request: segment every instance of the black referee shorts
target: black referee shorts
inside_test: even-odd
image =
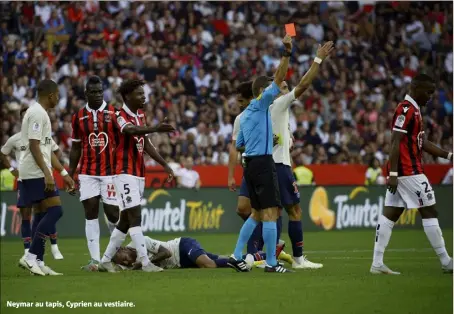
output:
[[[245,157],[245,166],[244,175],[248,190],[252,208],[259,210],[275,207],[281,207],[279,187],[278,184],[277,174],[274,161],[271,155],[266,155],[262,156]]]

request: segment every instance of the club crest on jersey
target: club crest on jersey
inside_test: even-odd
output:
[[[136,142],[136,147],[139,153],[142,154],[143,154],[144,146],[144,139],[143,137],[139,138],[138,137],[134,137],[134,138]]]
[[[109,112],[107,111],[108,112],[104,112],[104,122],[106,123],[110,123],[111,121],[111,116]]]
[[[97,147],[100,147],[101,149],[99,153],[100,154],[105,150],[108,144],[108,137],[106,133],[105,132],[101,132],[97,134],[95,133],[90,133],[89,138],[88,136],[89,144],[93,150],[94,149]]]

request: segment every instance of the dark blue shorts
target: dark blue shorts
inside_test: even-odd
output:
[[[179,250],[180,254],[180,262],[181,268],[198,268],[196,261],[199,256],[207,254],[205,250],[203,249],[198,241],[192,238],[182,237],[180,240]]]
[[[249,194],[245,178],[244,177],[243,175],[241,185],[240,187],[239,196],[241,196],[249,198]]]
[[[43,200],[52,197],[59,196],[59,190],[56,188],[54,191],[48,192],[45,191],[45,182],[44,178],[38,178],[34,179],[22,179],[18,185],[18,195],[17,208],[31,208],[33,204],[39,203]]]
[[[300,203],[300,194],[291,167],[280,163],[276,163],[276,168],[278,180],[281,202],[282,206],[286,206],[298,204]]]

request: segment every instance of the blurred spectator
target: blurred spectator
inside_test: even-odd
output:
[[[177,178],[177,186],[180,187],[190,189],[194,189],[198,190],[201,186],[200,176],[199,175],[196,171],[192,169],[193,165],[193,158],[191,157],[187,157],[184,162],[184,168],[179,169],[176,174]]]
[[[370,163],[365,175],[366,180],[365,181],[365,185],[380,185],[384,184],[385,181],[383,176],[382,175],[382,169],[380,165],[380,161],[379,160],[375,158]]]
[[[272,76],[279,62],[284,23],[295,22],[297,33],[287,78],[288,86],[295,86],[311,65],[318,43],[334,39],[337,52],[322,64],[320,73],[306,93],[291,105],[290,128],[295,138],[293,157],[301,154],[305,163],[369,163],[374,157],[384,164],[389,150],[391,120],[397,103],[403,100],[412,77],[418,72],[426,72],[438,80],[437,91],[424,113],[427,137],[438,145],[452,148],[453,116],[452,81],[452,2],[302,2],[141,2],[131,1],[109,2],[99,1],[77,2],[30,2],[12,1],[6,4],[9,14],[5,14],[0,24],[1,58],[2,143],[19,129],[18,110],[22,104],[29,105],[33,99],[37,82],[47,77],[58,81],[61,99],[52,115],[54,140],[61,146],[64,160],[68,160],[71,115],[85,105],[84,85],[89,75],[97,74],[102,78],[105,91],[105,100],[118,108],[124,103],[116,90],[123,80],[138,76],[147,82],[145,110],[148,124],[155,124],[166,117],[178,129],[173,135],[153,134],[154,145],[165,147],[170,161],[179,164],[181,158],[192,157],[195,164],[225,164],[227,148],[231,141],[232,121],[239,112],[235,97],[235,89],[239,83],[263,75]],[[425,154],[425,163],[443,162]],[[155,161],[147,160],[147,165],[155,165]]]

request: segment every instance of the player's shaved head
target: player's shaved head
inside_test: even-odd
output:
[[[423,106],[427,104],[431,100],[432,96],[435,91],[435,80],[430,76],[426,74],[418,74],[412,79],[410,89],[410,96],[419,104],[417,105]]]
[[[51,80],[47,79],[40,82],[37,87],[37,91],[38,97],[46,97],[54,93],[58,93],[58,87],[57,83]]]
[[[253,97],[257,97],[261,94],[262,90],[266,88],[271,82],[270,83],[270,78],[267,76],[258,76],[254,81],[252,87]]]
[[[98,76],[90,76],[87,81],[86,84],[85,88],[88,89],[89,87],[93,85],[100,84],[102,85],[102,81],[100,77]]]

